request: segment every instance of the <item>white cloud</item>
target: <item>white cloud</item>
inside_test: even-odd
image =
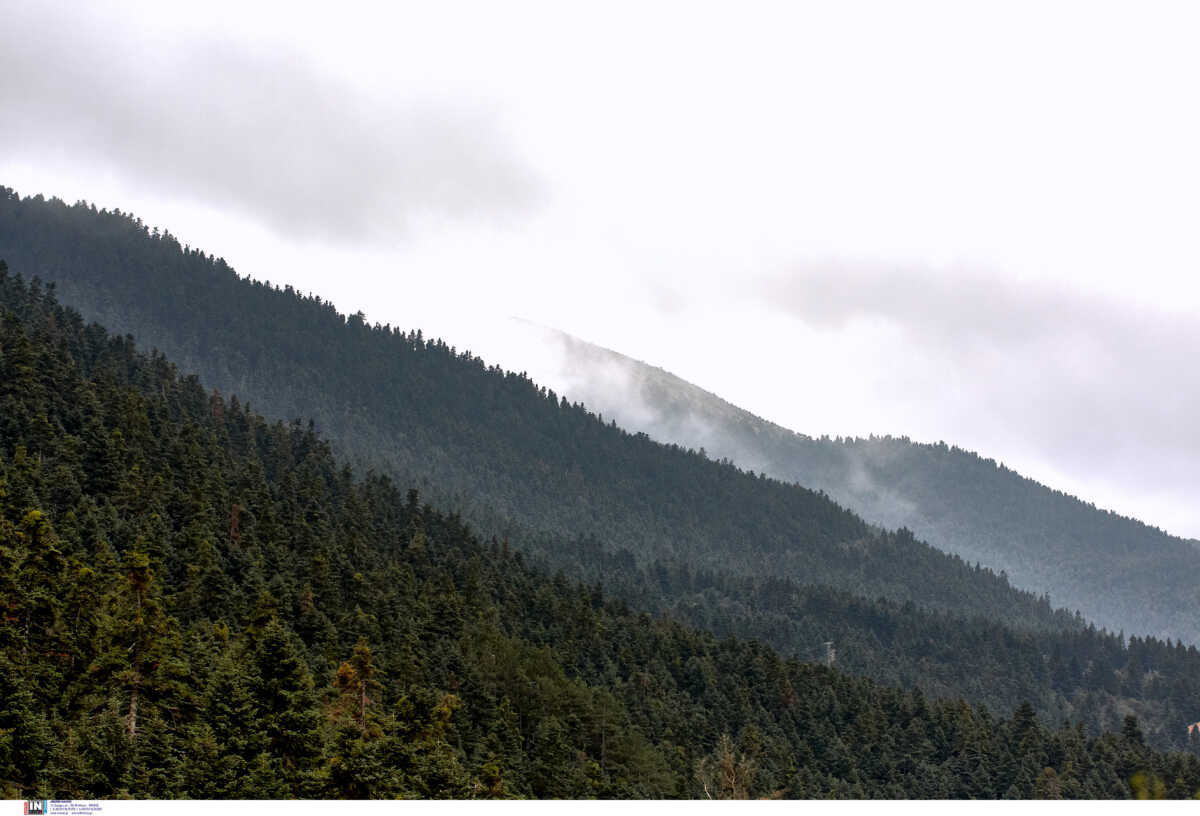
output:
[[[984,9],[943,2],[738,5],[607,4],[586,14],[557,4],[341,4],[332,8],[219,1],[175,16],[160,3],[34,4],[0,1],[8,37],[0,56],[0,183],[129,210],[232,262],[242,273],[294,284],[382,322],[423,327],[497,358],[518,352],[480,329],[485,316],[519,314],[660,365],[765,417],[807,433],[898,433],[959,443],[1100,503],[1199,536],[1200,443],[1189,414],[1198,394],[1190,316],[1199,308],[1200,114],[1190,102],[1200,65],[1190,4],[1007,3]]]

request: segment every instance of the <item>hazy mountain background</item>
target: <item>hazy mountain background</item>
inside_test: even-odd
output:
[[[1054,605],[1079,610],[1089,619],[1113,630],[1198,642],[1200,632],[1200,543],[1175,537],[1151,525],[1107,511],[1029,479],[984,456],[941,442],[930,444],[886,436],[863,438],[813,438],[766,421],[664,370],[546,327],[523,321],[510,321],[507,334],[510,355],[538,361],[532,375],[629,429],[662,441],[705,450],[714,459],[728,459],[741,467],[820,490],[869,521],[886,529],[905,527],[938,548],[1005,573],[1016,586],[1049,595]],[[805,382],[803,367],[779,375]]]

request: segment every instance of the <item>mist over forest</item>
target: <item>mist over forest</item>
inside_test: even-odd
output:
[[[1200,71],[1196,11],[1182,2],[1140,10],[1076,2],[978,7],[949,2],[739,5],[341,2],[335,7],[214,0],[187,8],[146,0],[75,4],[0,1],[0,556],[0,795],[53,815],[65,801],[202,799],[249,810],[248,800],[467,799],[1200,799],[1200,332],[1199,115],[1187,104]]]
[[[1006,574],[1015,585],[1049,597],[1054,605],[1082,611],[1085,617],[1112,630],[1197,643],[1200,638],[1200,553],[1195,542],[1172,536],[1155,527],[1104,510],[1026,478],[995,461],[944,443],[924,444],[893,437],[847,438],[811,437],[765,421],[665,371],[548,328],[516,320],[510,335],[512,348],[539,348],[537,377],[626,428],[662,441],[702,450],[712,458],[819,490],[884,529],[907,528],[936,547]]]

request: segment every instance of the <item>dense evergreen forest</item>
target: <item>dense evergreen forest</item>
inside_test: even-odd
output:
[[[1024,631],[979,618],[965,618],[881,599],[869,600],[827,587],[798,585],[783,579],[738,578],[657,562],[645,570],[637,570],[629,553],[596,554],[594,563],[603,567],[598,573],[614,578],[606,585],[630,604],[717,634],[761,639],[786,653],[813,660],[826,659],[825,642],[832,642],[839,668],[897,688],[918,688],[933,697],[962,697],[995,710],[1010,710],[1023,701],[1031,701],[1041,716],[1053,723],[1081,722],[1091,734],[1119,728],[1125,715],[1135,711],[1143,724],[1148,743],[1157,747],[1195,750],[1185,726],[1196,721],[1200,703],[1200,652],[1195,647],[1148,638],[1125,638],[1091,628],[1058,631]]]
[[[121,214],[16,195],[7,188],[0,193],[0,253],[22,274],[55,283],[62,300],[116,333],[131,334],[223,394],[235,394],[269,417],[311,419],[350,461],[423,486],[440,505],[457,507],[487,529],[508,525],[562,537],[591,536],[634,553],[641,564],[660,556],[741,575],[790,576],[802,581],[1030,626],[1070,626],[1070,616],[1056,615],[1042,598],[1013,590],[1004,579],[904,535],[881,534],[818,492],[744,472],[690,450],[664,446],[601,421],[580,404],[570,404],[528,380],[416,332],[368,324],[361,313],[346,317],[318,298],[240,278],[227,265]],[[550,546],[544,555],[570,567],[575,557]]]
[[[1003,578],[926,547],[905,530],[889,533],[872,528],[816,493],[748,474],[697,453],[625,433],[520,377],[500,371],[434,340],[345,317],[317,299],[240,279],[223,264],[123,215],[4,192],[0,199],[0,251],[10,252],[89,309],[201,370],[201,381],[250,398],[275,417],[316,415],[338,453],[387,473],[402,484],[417,484],[436,506],[461,510],[476,528],[510,541],[548,574],[558,570],[635,608],[723,635],[757,638],[788,655],[821,659],[826,641],[834,641],[837,666],[900,688],[918,688],[931,697],[960,697],[1006,712],[1028,700],[1048,723],[1082,722],[1089,735],[1118,728],[1129,712],[1139,717],[1149,745],[1187,749],[1186,724],[1200,719],[1200,661],[1196,649],[1154,639],[1124,639],[1088,627],[1080,618],[1052,611],[1048,600],[1012,590]]]
[[[163,356],[138,354],[131,338],[112,335],[56,304],[53,294],[0,268],[0,586],[6,605],[0,625],[0,788],[10,798],[475,796],[1191,797],[1200,792],[1200,760],[1191,754],[1154,752],[1135,716],[1124,717],[1119,732],[1090,737],[1082,727],[1046,728],[1028,703],[1001,717],[959,701],[940,701],[781,656],[753,640],[717,637],[639,612],[595,587],[533,569],[505,542],[478,538],[456,515],[438,512],[382,475],[355,476],[309,426],[271,423],[178,372]]]
[[[544,330],[544,343],[561,350],[564,369],[571,370],[572,396],[632,430],[645,432],[661,441],[706,448],[709,454],[823,491],[870,522],[889,528],[907,528],[938,548],[1004,572],[1016,586],[1049,595],[1055,605],[1080,610],[1086,618],[1111,629],[1200,643],[1200,547],[1141,522],[1105,511],[1037,483],[989,459],[947,444],[918,444],[904,438],[812,438],[769,423],[665,371],[554,331]]]

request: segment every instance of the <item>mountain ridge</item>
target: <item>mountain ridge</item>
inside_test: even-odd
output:
[[[540,530],[562,536],[594,535],[614,546],[627,543],[640,560],[681,555],[737,572],[775,576],[781,571],[851,590],[867,585],[869,593],[994,616],[1002,604],[1008,614],[1031,625],[1073,625],[1070,616],[1056,616],[1034,595],[1011,591],[1004,582],[909,537],[870,533],[860,518],[811,490],[751,475],[688,450],[659,445],[643,435],[629,434],[527,379],[415,332],[368,324],[361,313],[343,316],[326,301],[237,276],[228,265],[120,213],[19,196],[9,189],[0,198],[0,249],[13,267],[55,282],[60,299],[92,318],[159,350],[224,394],[235,393],[271,417],[309,417],[353,463],[383,469],[413,484],[436,486],[478,521],[532,523]]]
[[[536,327],[540,340],[563,350],[557,372],[550,364],[539,376],[626,427],[663,441],[704,448],[711,456],[818,490],[883,528],[906,527],[943,550],[1003,572],[1019,586],[1038,593],[1049,592],[1054,603],[1079,610],[1108,628],[1197,641],[1200,631],[1200,591],[1199,542],[1173,536],[1163,530],[1037,482],[995,460],[947,443],[918,443],[906,437],[812,437],[768,421],[664,369],[594,345],[566,333],[525,321],[526,327]],[[1003,494],[1018,517],[1065,516],[1099,540],[1110,540],[1108,573],[1095,571],[1065,587],[1047,574],[1065,568],[1066,546],[1083,544],[1067,522],[1048,517],[1037,526],[1007,525],[1011,539],[1035,538],[1021,549],[1003,546],[999,534],[981,530],[987,522],[1002,531],[1006,522],[999,507],[971,518],[972,508],[983,505],[991,494]],[[1094,603],[1100,581],[1132,566],[1124,555],[1170,561],[1155,571],[1175,593],[1169,600],[1183,608],[1173,610],[1147,586],[1128,588],[1117,611]],[[936,490],[948,492],[956,486],[976,485],[976,494],[956,503],[935,498]],[[1047,560],[1033,560],[1035,543],[1052,547]],[[1106,553],[1079,549],[1074,555],[1081,559]],[[1140,553],[1121,553],[1129,545],[1143,548]]]

